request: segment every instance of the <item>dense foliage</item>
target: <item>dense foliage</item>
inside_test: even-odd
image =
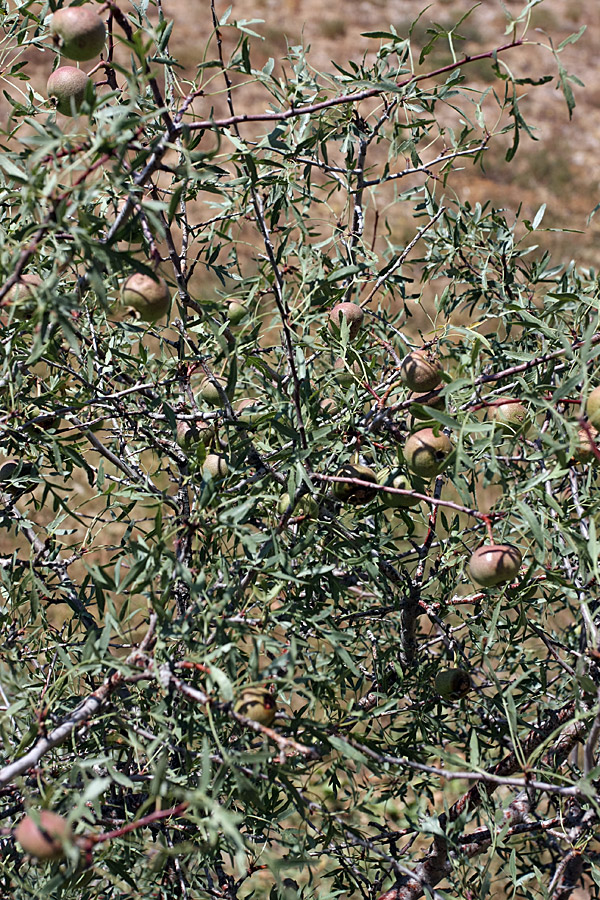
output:
[[[596,855],[600,668],[598,582],[596,408],[586,400],[598,383],[598,275],[552,261],[536,242],[544,219],[460,201],[451,178],[458,167],[484,166],[488,146],[505,141],[508,163],[532,136],[521,97],[554,79],[573,110],[572,78],[561,63],[562,46],[527,28],[535,0],[507,16],[507,34],[477,57],[461,57],[461,29],[432,28],[419,58],[407,34],[371,33],[373,51],[359,62],[339,61],[330,73],[316,72],[302,46],[290,47],[285,64],[253,68],[252,51],[260,25],[211,6],[215,31],[190,77],[169,52],[171,28],[159,3],[94,5],[108,30],[102,58],[80,64],[94,83],[57,100],[72,117],[55,112],[27,78],[31,64],[65,65],[48,18],[57,4],[15,0],[2,16],[1,63],[6,114],[0,159],[1,451],[0,759],[1,897],[34,898],[356,897],[407,900],[421,896],[567,898],[584,877],[588,895],[598,897]],[[26,847],[24,811],[38,824],[41,808],[68,818],[70,829]],[[433,387],[414,401],[403,358],[421,346],[430,351],[411,363],[434,370]],[[419,478],[409,434],[423,430],[452,449],[427,456]],[[478,574],[470,555],[483,543],[504,544],[502,569]],[[519,61],[543,45],[549,69],[520,79]],[[490,59],[496,80],[485,88],[468,79],[471,64]],[[164,278],[172,306],[165,316],[159,280],[149,307],[147,278]],[[428,56],[443,43],[454,62],[427,69]],[[414,211],[410,234],[400,227],[399,207]]]

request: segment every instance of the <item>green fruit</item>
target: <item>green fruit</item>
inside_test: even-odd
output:
[[[103,49],[106,33],[104,24],[93,7],[88,5],[78,7],[72,6],[57,10],[52,17],[50,29],[54,41],[62,55],[72,60],[81,61],[90,60],[99,54]]]
[[[225,457],[219,454],[208,454],[203,465],[202,470],[204,475],[210,475],[213,479],[220,478],[225,478],[229,472],[229,468],[225,459]]]
[[[362,371],[358,362],[353,363],[350,367],[343,358],[339,358],[335,361],[334,368],[334,377],[337,382],[344,387],[349,387],[354,383],[356,379],[362,377]]]
[[[581,462],[598,462],[598,457],[594,454],[593,446],[599,447],[599,433],[592,425],[588,425],[589,435],[585,428],[578,429],[578,440],[574,452],[575,459]]]
[[[46,860],[54,860],[62,858],[64,854],[63,842],[72,841],[72,833],[68,822],[61,816],[48,810],[42,810],[34,817],[27,815],[21,820],[15,830],[15,837],[25,852],[36,858]]]
[[[453,448],[452,444],[448,436],[441,432],[437,436],[432,428],[424,428],[410,435],[404,447],[404,456],[408,467],[416,474],[424,478],[431,478],[437,475],[443,469],[447,459]]]
[[[161,276],[155,277],[137,272],[128,277],[121,287],[121,298],[123,306],[134,309],[142,321],[153,323],[167,314],[170,306],[170,292],[167,284]]]
[[[437,409],[445,409],[445,402],[444,398],[438,395],[427,399],[422,399],[430,393],[426,391],[422,393],[411,393],[408,399],[415,404],[419,404],[422,406]],[[422,413],[416,410],[415,406],[411,405],[408,410],[415,419],[423,419],[432,418],[426,412]]]
[[[378,483],[386,485],[390,487],[402,490],[415,490],[410,480],[402,473],[391,473],[389,469],[384,469],[378,475]],[[413,507],[419,504],[421,500],[407,495],[393,494],[381,491],[379,495],[384,505],[389,508],[404,508]]]
[[[333,492],[336,498],[345,503],[356,505],[365,505],[375,498],[378,491],[361,485],[356,485],[348,483],[336,482],[334,485]],[[346,478],[359,479],[363,481],[367,481],[377,484],[377,474],[370,468],[364,465],[357,463],[350,463],[343,466],[337,473],[337,477]]]
[[[415,350],[407,355],[402,361],[400,368],[400,377],[404,385],[412,391],[426,393],[437,388],[441,381],[441,369],[437,360],[431,358],[426,350]]]
[[[236,408],[237,417],[239,421],[245,424],[254,424],[258,418],[265,414],[265,410],[263,406],[262,408],[260,402],[255,398],[246,397],[239,401]]]
[[[295,516],[303,515],[309,517],[313,517],[318,516],[319,510],[319,504],[309,495],[304,495],[299,501],[297,505],[291,513]],[[290,501],[290,495],[286,492],[280,496],[277,506],[277,510],[280,515],[284,515],[289,507]]]
[[[245,306],[235,299],[231,299],[227,301],[226,312],[226,316],[232,326],[238,325],[246,316],[248,311]]]
[[[227,390],[227,379],[221,376],[215,376],[212,378],[205,377],[200,385],[199,392],[202,399],[211,406],[219,407],[224,406],[220,394],[213,381],[218,382],[224,392],[230,397],[232,392]]]
[[[274,696],[267,690],[263,688],[246,688],[241,693],[234,707],[234,711],[238,714],[266,726],[270,726],[274,721],[277,710],[277,704]]]
[[[208,422],[198,421],[181,420],[177,422],[176,433],[176,442],[183,450],[188,450],[198,443],[208,444],[215,436],[215,427]]]
[[[468,564],[468,572],[472,581],[483,587],[489,587],[508,582],[514,579],[518,573],[522,563],[522,555],[516,547],[508,544],[487,544],[479,547],[472,555]]]
[[[504,434],[514,435],[527,432],[531,425],[526,408],[519,402],[504,402],[490,407],[492,421],[493,419],[497,429],[501,430]]]
[[[342,302],[334,306],[329,312],[330,325],[341,330],[342,319],[346,320],[348,324],[350,339],[354,338],[358,334],[364,318],[364,313],[359,305],[349,302]]]
[[[70,66],[63,66],[55,70],[48,79],[47,86],[48,97],[54,100],[56,110],[66,116],[73,116],[77,114],[84,100],[87,86],[91,81],[87,75],[81,70]]]
[[[596,428],[600,428],[600,386],[592,390],[587,398],[586,407],[586,412],[590,421]]]
[[[444,700],[451,701],[457,700],[466,695],[472,688],[471,681],[468,673],[462,669],[456,668],[445,669],[438,672],[435,678],[435,690]]]
[[[35,477],[37,474],[37,470],[31,463],[16,459],[8,459],[0,464],[0,493],[4,492],[16,497],[28,492],[32,491],[36,488],[38,483]]]

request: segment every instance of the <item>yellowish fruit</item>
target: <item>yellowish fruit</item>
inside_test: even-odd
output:
[[[415,490],[410,480],[402,472],[391,473],[389,469],[384,469],[378,475],[378,482],[392,488],[403,490]],[[394,494],[383,491],[380,491],[379,495],[384,505],[389,508],[407,508],[416,506],[420,503],[419,499],[408,495]]]
[[[199,394],[205,402],[212,406],[219,407],[224,405],[219,391],[213,381],[218,382],[224,392],[229,396],[231,392],[227,392],[227,379],[220,376],[216,376],[212,379],[207,377],[203,379],[200,385]]]
[[[407,355],[402,361],[400,368],[400,377],[402,381],[409,390],[424,393],[436,389],[441,381],[441,369],[439,363],[424,350],[415,350]]]
[[[435,690],[444,700],[451,701],[457,700],[466,695],[472,688],[471,681],[468,673],[460,668],[451,668],[446,670],[442,670],[437,673],[435,680]]]
[[[403,451],[407,466],[416,474],[424,478],[432,478],[441,472],[449,455],[453,448],[451,441],[443,432],[436,434],[432,428],[425,428],[411,434],[405,444]]]
[[[476,549],[469,560],[468,569],[469,576],[473,582],[484,587],[489,587],[509,582],[515,578],[518,573],[522,563],[522,556],[519,550],[511,544],[485,544]]]
[[[490,406],[490,414],[492,419],[495,423],[497,429],[501,430],[504,434],[514,435],[527,432],[531,426],[531,422],[526,409],[522,403],[518,402],[504,402]]]
[[[168,286],[164,279],[160,276],[154,277],[139,272],[133,274],[126,279],[121,288],[121,297],[123,306],[134,309],[142,321],[153,323],[167,314],[170,306],[170,294]]]
[[[589,433],[586,429],[582,428],[578,430],[578,440],[575,448],[574,455],[575,459],[581,462],[598,462],[598,458],[594,452],[594,446],[600,450],[599,438],[599,434],[597,429],[591,425],[588,425]]]
[[[335,481],[333,491],[337,499],[345,503],[355,505],[365,505],[375,498],[378,491],[362,485],[355,485],[350,483],[336,482]],[[348,463],[341,468],[337,473],[337,477],[344,478],[361,480],[377,484],[377,475],[373,469],[359,463]]]
[[[72,833],[68,822],[61,816],[48,810],[40,810],[35,817],[27,815],[20,821],[15,830],[15,837],[25,852],[36,858],[46,860],[55,860],[64,857],[64,842],[72,841]]]
[[[310,517],[317,516],[319,511],[319,504],[309,495],[304,495],[292,511],[292,516],[298,516],[302,515]],[[290,503],[290,495],[286,491],[278,500],[277,510],[280,515],[285,515]]]
[[[600,428],[600,386],[593,389],[588,396],[586,404],[586,412],[590,421],[595,428]]]
[[[229,472],[229,468],[225,459],[225,457],[219,454],[208,454],[202,467],[203,474],[210,475],[213,479],[226,477]]]
[[[241,693],[234,707],[234,711],[238,714],[266,726],[270,726],[274,721],[277,710],[277,704],[274,696],[267,690],[263,688],[246,688]]]
[[[215,436],[215,429],[213,425],[207,422],[199,421],[181,420],[177,422],[176,433],[176,442],[182,449],[186,450],[190,449],[197,443],[209,444]]]
[[[351,302],[342,302],[334,306],[329,313],[330,324],[336,328],[341,330],[343,318],[347,321],[349,330],[349,335],[351,339],[357,335],[363,322],[364,317],[364,313],[361,307]]]

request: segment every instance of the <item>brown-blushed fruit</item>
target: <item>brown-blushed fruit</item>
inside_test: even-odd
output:
[[[121,288],[121,299],[123,306],[134,310],[142,321],[154,323],[167,314],[170,306],[170,292],[166,282],[161,276],[151,276],[137,271],[126,279]]]
[[[511,544],[484,544],[474,551],[468,563],[468,573],[472,581],[483,587],[489,587],[509,582],[517,576],[522,563],[522,556],[519,550]]]
[[[259,418],[265,414],[266,409],[257,398],[246,397],[239,401],[236,408],[237,417],[239,421],[245,424],[250,425],[254,424]]]
[[[358,334],[364,318],[364,313],[361,307],[351,302],[342,302],[334,306],[329,312],[330,324],[340,330],[342,326],[342,320],[346,320],[348,324],[349,334],[350,338],[354,338]]]
[[[359,362],[354,362],[351,366],[343,358],[337,358],[334,364],[334,377],[337,382],[344,387],[348,387],[352,385],[356,379],[362,377],[362,372]]]
[[[600,428],[600,385],[592,390],[588,396],[586,404],[586,412],[590,421],[596,428]]]
[[[73,116],[77,114],[83,102],[88,84],[92,81],[83,71],[71,66],[63,66],[55,70],[48,79],[47,86],[48,97],[52,99],[58,112],[66,116]]]
[[[435,679],[435,690],[444,700],[451,701],[457,700],[465,696],[472,688],[471,681],[469,675],[466,671],[459,668],[451,668],[437,672]]]
[[[207,455],[202,468],[203,474],[209,475],[213,478],[223,478],[227,476],[230,471],[224,456],[212,453]]]
[[[0,463],[0,492],[7,493],[17,497],[24,493],[32,491],[36,488],[38,483],[35,479],[37,472],[35,467],[32,463],[13,458],[5,460]]]
[[[406,475],[400,472],[393,473],[388,469],[383,469],[378,474],[378,483],[400,490],[407,490],[411,491],[415,489],[411,482]],[[379,495],[384,505],[389,508],[407,508],[416,506],[420,503],[419,499],[408,495],[394,494],[383,491],[380,491]]]
[[[441,368],[437,360],[430,355],[426,350],[415,350],[405,356],[400,367],[400,376],[402,383],[412,391],[425,393],[437,388],[441,381]]]
[[[277,710],[277,704],[275,698],[269,691],[264,688],[254,688],[250,687],[243,690],[235,704],[234,711],[238,714],[266,726],[270,726],[274,721]]]
[[[34,273],[26,273],[21,275],[19,281],[13,285],[8,293],[7,300],[11,304],[13,317],[19,321],[21,321],[28,317],[32,309],[35,298],[35,289],[39,287],[42,283],[42,279]]]
[[[527,432],[532,424],[524,405],[519,402],[501,402],[490,407],[490,413],[492,420],[496,423],[496,428],[507,434],[512,435],[523,434]]]
[[[340,482],[335,482],[333,492],[336,498],[342,502],[354,505],[365,505],[375,498],[378,491],[362,485]],[[349,463],[345,465],[336,473],[337,477],[344,478],[361,480],[377,484],[377,475],[374,470],[365,465],[358,463]]]
[[[424,428],[410,435],[405,444],[403,451],[407,466],[416,474],[424,478],[432,478],[441,472],[449,455],[453,448],[451,441],[443,432],[436,434],[432,428]]]
[[[225,314],[231,325],[236,326],[245,318],[248,312],[247,308],[240,302],[234,298],[227,300],[226,303]]]
[[[575,447],[574,454],[575,459],[581,462],[599,462],[598,458],[594,452],[594,446],[600,450],[599,435],[598,430],[593,426],[588,424],[589,433],[585,428],[578,429],[578,439]]]
[[[64,856],[64,842],[72,841],[72,831],[67,821],[61,816],[48,810],[40,810],[35,818],[28,814],[20,821],[15,830],[15,837],[25,852],[38,859],[55,860]]]
[[[210,405],[220,407],[224,405],[219,391],[214,383],[215,379],[226,394],[230,396],[231,392],[227,390],[227,379],[221,376],[214,376],[214,378],[204,378],[200,384],[199,393],[203,400]]]
[[[176,442],[182,449],[187,450],[191,448],[197,443],[209,444],[215,436],[215,429],[213,425],[207,422],[201,421],[179,420],[176,427]]]
[[[80,61],[90,60],[99,54],[103,49],[106,33],[104,22],[98,15],[96,11],[97,7],[89,5],[73,6],[61,8],[54,13],[51,20],[50,29],[53,39],[61,54],[71,60]]]
[[[421,406],[440,410],[445,408],[445,399],[441,396],[435,395],[427,399],[429,392],[416,393],[412,392],[407,398],[415,404],[420,404]],[[425,412],[417,411],[414,405],[410,405],[409,410],[414,419],[418,419],[433,418]]]

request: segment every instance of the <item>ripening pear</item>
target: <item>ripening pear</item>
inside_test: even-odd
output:
[[[444,700],[451,701],[457,700],[466,695],[472,688],[471,682],[468,672],[459,668],[451,668],[437,672],[435,679],[435,690]]]
[[[238,714],[266,726],[270,726],[274,721],[277,710],[277,704],[274,696],[265,688],[256,688],[250,687],[243,690],[235,704],[234,711]]]
[[[473,582],[484,587],[489,587],[509,582],[515,578],[518,573],[522,563],[522,556],[519,550],[511,544],[484,544],[475,550],[470,559],[468,566],[468,573]]]
[[[55,107],[59,113],[69,117],[77,114],[84,100],[87,86],[92,81],[82,70],[71,66],[63,66],[56,69],[48,78],[47,87],[48,97],[54,101]]]
[[[104,23],[96,11],[98,7],[87,4],[80,6],[70,6],[59,9],[53,14],[50,29],[53,39],[61,54],[69,59],[77,61],[84,61],[92,59],[98,55],[103,49],[106,33]]]
[[[164,279],[159,276],[152,276],[137,272],[127,278],[121,288],[121,298],[123,306],[134,309],[142,321],[154,323],[167,314],[170,306],[170,294],[168,286]]]
[[[15,837],[25,852],[41,860],[55,860],[64,857],[64,842],[72,841],[72,831],[66,819],[59,815],[48,810],[40,810],[35,817],[27,815],[20,821],[15,830]]]
[[[356,485],[349,483],[335,482],[333,492],[336,498],[344,503],[355,505],[365,505],[375,498],[378,491],[362,485]],[[374,470],[365,465],[358,463],[348,463],[341,468],[337,473],[337,477],[343,478],[356,479],[371,482],[374,484],[378,483],[377,475]]]
[[[408,467],[413,472],[423,478],[431,478],[439,474],[444,467],[448,456],[454,447],[447,435],[442,432],[436,434],[432,428],[425,428],[411,434],[404,445],[404,456]]]
[[[342,325],[342,319],[346,320],[348,324],[350,338],[355,338],[361,327],[364,317],[364,313],[361,307],[354,303],[350,302],[342,302],[334,306],[329,312],[330,324],[340,329]]]
[[[412,391],[426,393],[431,391],[438,387],[441,381],[441,368],[437,360],[430,355],[426,350],[420,349],[407,354],[402,361],[400,368],[400,377],[404,385]]]

